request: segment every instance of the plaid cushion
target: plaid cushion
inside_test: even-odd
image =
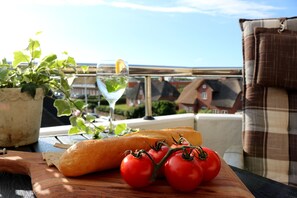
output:
[[[282,22],[286,30],[297,31],[297,16],[292,18],[266,19],[253,20],[241,19],[240,22],[243,34],[243,72],[244,82],[243,121],[243,147],[245,158],[245,168],[252,172],[277,181],[297,187],[297,91],[293,89],[287,89],[283,88],[284,79],[279,79],[278,75],[283,73],[279,71],[272,74],[268,72],[273,68],[271,62],[266,64],[267,60],[263,59],[259,53],[265,54],[269,48],[274,48],[266,44],[272,44],[273,40],[268,41],[262,48],[256,43],[262,39],[255,31],[256,27],[269,28],[279,28]],[[293,72],[297,72],[296,52],[295,59],[291,64],[295,64],[295,67],[287,67]],[[275,51],[275,55],[280,51]]]
[[[297,32],[295,31],[284,30],[280,33],[278,28],[261,28],[257,27],[255,30],[255,51],[255,69],[254,76],[256,83],[260,84],[264,86],[272,86],[281,87],[289,89],[297,89],[297,63]]]

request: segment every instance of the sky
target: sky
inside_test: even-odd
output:
[[[0,35],[0,58],[6,58],[12,60],[14,51],[25,49],[30,38],[37,38],[41,43],[42,52],[43,56],[53,53],[59,54],[65,51],[79,63],[96,63],[100,60],[122,58],[130,64],[201,67],[242,67],[242,37],[239,22],[240,18],[252,19],[297,16],[297,0],[291,0],[10,0],[8,1],[0,1],[0,22],[1,28]],[[34,33],[42,31],[37,37]]]

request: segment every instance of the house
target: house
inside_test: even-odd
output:
[[[216,79],[212,79],[210,80],[197,78],[187,85],[176,101],[180,109],[184,109],[188,112],[194,112],[196,113],[201,110],[210,110],[214,113],[228,113],[232,114],[237,112],[241,110],[242,102],[242,96],[241,98],[242,90],[242,83],[241,79],[232,78]]]
[[[96,77],[79,77],[75,78],[71,86],[72,88],[71,93],[73,97],[81,97],[87,95],[98,95],[99,93],[96,83]]]
[[[151,89],[151,93],[152,101],[165,100],[171,101],[175,101],[179,96],[180,94],[176,87],[174,86],[163,78],[159,78],[161,79],[153,79],[152,82]],[[145,100],[145,87],[144,82],[139,82],[134,84],[136,85],[132,87],[130,86],[126,89],[126,93],[127,103],[130,106],[136,106],[140,104],[143,104]]]

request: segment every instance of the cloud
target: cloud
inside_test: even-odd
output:
[[[135,9],[155,12],[174,13],[199,13],[211,15],[221,15],[247,17],[268,17],[272,16],[274,11],[280,10],[281,8],[270,5],[259,3],[259,1],[254,1],[256,2],[245,0],[179,0],[171,1],[165,5],[162,6],[148,5],[138,3],[134,3],[130,0],[131,1],[114,1],[108,4],[111,6],[125,8]]]
[[[241,0],[223,0],[225,1],[219,0],[180,0],[179,3],[183,5],[185,5],[199,12],[207,14],[216,15],[220,14],[234,16],[239,16],[260,17],[266,17],[270,16],[273,11],[281,9],[281,8],[276,7],[269,5],[258,3],[260,1],[254,1],[256,2],[251,1]]]
[[[134,3],[124,2],[114,2],[109,5],[116,7],[127,8],[142,10],[156,12],[176,13],[184,13],[195,12],[195,8],[193,8],[185,6],[167,6],[169,7],[163,6],[164,7],[158,6],[151,6],[138,4]]]
[[[12,4],[21,3],[26,4],[31,3],[31,4],[54,5],[75,5],[79,6],[90,5],[102,5],[123,8],[127,8],[131,9],[148,11],[152,12],[175,13],[200,13],[210,15],[219,15],[247,17],[268,17],[273,16],[273,12],[283,9],[278,7],[262,3],[261,1],[243,0],[182,0],[160,1],[145,0],[141,1],[137,0],[74,0],[24,0],[20,1],[16,0],[5,1],[5,4]]]
[[[1,0],[0,5],[20,5],[25,4],[44,5],[49,6],[52,5],[56,6],[73,5],[95,5],[106,4],[105,1],[107,0],[20,0],[12,0],[8,1],[2,1]]]

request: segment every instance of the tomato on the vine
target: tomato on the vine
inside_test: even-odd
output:
[[[122,178],[126,181],[126,183],[133,187],[138,188],[147,186],[151,184],[152,182],[152,176],[154,168],[153,162],[151,160],[147,155],[142,153],[139,157],[135,157],[134,155],[130,154],[127,155],[122,161],[120,166],[120,170]]]
[[[205,182],[209,181],[215,178],[218,174],[221,168],[221,162],[220,158],[217,153],[213,150],[209,148],[205,147],[201,147],[203,151],[199,153],[199,157],[200,156],[203,158],[198,160],[201,165],[204,173],[203,180]],[[205,153],[203,153],[204,151]],[[204,154],[206,153],[206,155]],[[203,159],[204,158],[206,159]]]
[[[169,149],[169,147],[165,145],[163,145],[159,148],[152,148],[148,151],[148,155],[149,153],[150,155],[154,160],[157,163],[159,163],[167,153]]]
[[[182,138],[180,138],[180,139],[171,145],[170,148],[174,149],[176,148],[180,148],[184,146],[191,146],[191,145],[186,139]],[[193,149],[191,148],[187,148],[185,149],[188,153],[192,152]],[[174,154],[178,153],[182,153],[183,151],[184,150],[180,150],[175,152],[174,153]]]
[[[170,157],[165,164],[165,176],[169,184],[175,189],[179,191],[185,192],[189,192],[192,191],[197,188],[200,184],[203,178],[203,170],[201,166],[200,166],[197,158],[193,158],[192,154],[190,159],[185,159],[183,155],[185,154],[180,152],[179,152]]]
[[[182,137],[178,140],[173,139],[174,141],[174,142],[171,146],[171,148],[177,148],[183,146],[190,146],[191,144],[184,138]]]
[[[162,146],[157,146],[153,148],[151,148],[148,152],[148,153],[152,158],[155,162],[156,163],[162,162],[161,161],[167,153],[169,151],[169,147],[165,145],[160,145]],[[164,175],[164,166],[162,166],[159,171],[158,174],[159,177],[163,177]]]

